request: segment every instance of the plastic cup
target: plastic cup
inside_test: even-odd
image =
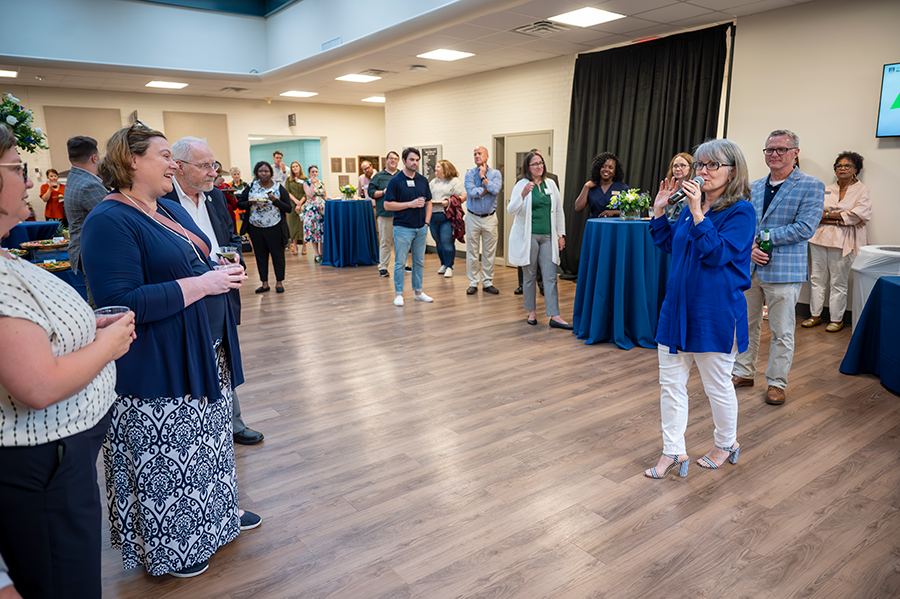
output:
[[[217,254],[223,257],[232,262],[234,262],[237,255],[237,247],[233,246],[222,246],[217,249]]]
[[[130,311],[130,308],[123,306],[108,306],[96,309],[94,312],[96,320],[96,328],[103,328],[108,326],[119,319],[125,314]]]

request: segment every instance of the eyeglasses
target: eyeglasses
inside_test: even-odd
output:
[[[691,166],[690,165],[684,164],[674,164],[672,167],[673,170],[678,169],[687,169]]]
[[[852,164],[839,164],[835,166],[835,170],[850,169],[856,167]]]
[[[24,184],[28,182],[28,172],[27,163],[21,162],[19,163],[0,163],[0,166],[14,167],[14,170],[18,170],[22,176]]]
[[[199,164],[191,163],[187,161],[183,160],[177,160],[180,162],[192,165],[204,171],[215,170],[217,165],[214,163],[205,163]]]
[[[542,161],[538,162],[533,162],[528,166],[533,167],[540,166],[544,166],[545,163]]]
[[[733,164],[729,164],[717,162],[710,162],[706,163],[702,162],[694,162],[693,165],[695,171],[699,171],[705,167],[709,172],[713,172],[719,170],[719,168],[724,166],[729,167],[734,166]]]
[[[779,147],[777,148],[767,148],[763,149],[764,154],[768,156],[772,156],[773,154],[777,154],[779,156],[783,156],[789,151],[798,148],[792,147],[789,148],[785,147]]]

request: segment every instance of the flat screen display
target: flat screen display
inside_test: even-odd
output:
[[[900,136],[900,63],[884,64],[876,137],[893,137]]]

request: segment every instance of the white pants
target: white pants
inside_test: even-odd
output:
[[[465,219],[467,252],[466,257],[468,279],[471,287],[477,287],[480,273],[480,281],[483,287],[488,287],[493,285],[494,264],[498,239],[498,219],[496,213],[486,216],[479,216],[467,211]],[[479,249],[482,257],[479,263]]]
[[[393,248],[393,217],[387,217],[377,216],[376,220],[380,246],[379,264],[378,266],[379,270],[388,270],[390,262],[391,252]]]
[[[771,334],[769,362],[766,371],[767,385],[786,389],[788,382],[788,376],[792,363],[794,347],[794,334],[796,327],[796,318],[795,309],[800,293],[801,283],[768,283],[761,281],[755,269],[751,279],[751,287],[744,292],[747,303],[749,338],[748,350],[736,356],[734,374],[743,378],[754,378],[756,371],[762,323],[762,312],[764,303],[768,308],[768,321]]]
[[[729,354],[714,352],[699,353],[681,352],[670,355],[668,346],[658,345],[659,379],[661,389],[660,404],[663,440],[663,454],[676,455],[687,454],[684,437],[688,418],[689,399],[686,387],[692,365],[696,362],[711,409],[715,426],[714,435],[715,445],[722,448],[732,447],[736,440],[738,405],[735,390],[731,382],[731,373],[737,351],[736,343]]]
[[[843,249],[827,247],[809,243],[810,253],[810,283],[811,287],[810,308],[812,316],[821,316],[823,310],[826,288],[830,286],[829,302],[830,322],[839,322],[843,320],[843,316],[846,309],[848,285],[850,270],[853,260],[853,253],[843,257]]]

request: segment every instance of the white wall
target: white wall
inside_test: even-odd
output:
[[[330,157],[355,157],[359,155],[383,155],[385,146],[384,109],[380,106],[352,106],[296,103],[274,101],[270,104],[259,100],[223,99],[149,94],[115,93],[57,88],[11,86],[2,88],[3,93],[10,92],[35,113],[35,126],[41,126],[50,137],[54,133],[45,129],[43,106],[120,108],[124,125],[131,125],[127,120],[132,111],[137,110],[141,121],[148,126],[164,132],[163,110],[227,114],[231,163],[224,167],[238,166],[247,179],[251,171],[248,137],[255,134],[318,137],[322,139],[322,178],[330,195],[338,196],[338,175],[330,172]],[[47,150],[24,156],[34,177],[34,166],[43,173],[47,168],[68,169],[68,164],[52,165]],[[43,214],[43,204],[38,196],[36,184],[30,199],[36,213]],[[288,113],[297,114],[297,126],[287,127]],[[107,140],[99,140],[103,152]],[[43,175],[35,178],[42,183]]]
[[[899,190],[900,138],[875,139],[875,133],[883,63],[900,62],[900,46],[897,27],[900,22],[900,3],[881,0],[820,0],[789,8],[740,19],[737,26],[731,115],[729,119],[729,137],[741,146],[747,156],[752,178],[766,176],[767,171],[761,150],[770,131],[783,128],[792,130],[801,137],[801,169],[829,184],[834,181],[832,166],[836,155],[845,149],[858,152],[866,158],[860,180],[870,188],[874,215],[869,227],[870,244],[900,244],[900,194]]]

